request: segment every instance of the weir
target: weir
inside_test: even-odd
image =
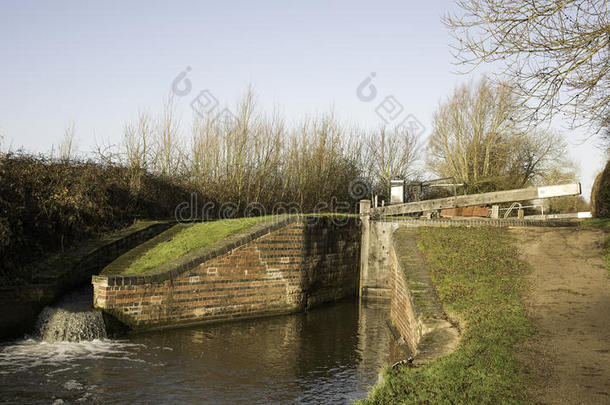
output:
[[[39,316],[37,321],[35,335],[43,341],[52,343],[57,342],[71,342],[90,341],[107,337],[103,316],[101,311],[93,308],[92,303],[92,287],[86,286],[67,294],[60,299],[58,303],[52,306],[45,307]]]

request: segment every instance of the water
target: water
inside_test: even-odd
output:
[[[36,327],[38,336],[45,342],[75,342],[106,338],[106,331],[101,311],[93,309],[92,305],[93,299],[93,292],[91,286],[87,286],[76,290],[71,293],[66,295],[55,305],[51,307],[45,307],[39,316]]]
[[[0,346],[0,403],[128,403],[135,404],[166,403],[220,404],[319,403],[347,403],[365,396],[367,391],[377,382],[379,369],[399,358],[387,326],[388,309],[384,306],[359,306],[358,301],[347,301],[299,314],[132,335],[122,340],[99,339],[77,342],[47,342],[36,339],[28,339]]]

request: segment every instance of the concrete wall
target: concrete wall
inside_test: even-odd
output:
[[[370,221],[369,229],[370,235],[370,241],[367,245],[366,258],[366,272],[362,272],[361,278],[362,298],[368,300],[390,300],[390,250],[392,242],[392,236],[393,232],[397,227],[396,223],[380,221]]]
[[[359,280],[360,235],[356,219],[343,220],[346,224],[338,224],[328,217],[308,218],[301,217],[272,225],[261,224],[182,259],[161,269],[155,274],[135,276],[93,276],[95,306],[102,309],[133,329],[144,329],[300,311],[318,304],[356,295]]]

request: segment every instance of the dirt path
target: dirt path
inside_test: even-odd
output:
[[[531,288],[524,300],[537,331],[536,335],[524,350],[522,357],[533,376],[532,397],[539,404],[610,404],[610,279],[602,258],[603,252],[604,234],[599,230],[572,228],[515,228],[510,231],[519,243],[524,259],[531,264],[533,270],[529,277]]]

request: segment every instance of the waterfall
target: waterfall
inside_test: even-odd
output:
[[[37,334],[43,341],[50,342],[70,341],[68,342],[88,341],[107,337],[105,326],[101,311],[94,309],[92,305],[92,285],[76,290],[66,295],[59,300],[56,305],[49,307],[45,307],[38,317],[37,324]]]

